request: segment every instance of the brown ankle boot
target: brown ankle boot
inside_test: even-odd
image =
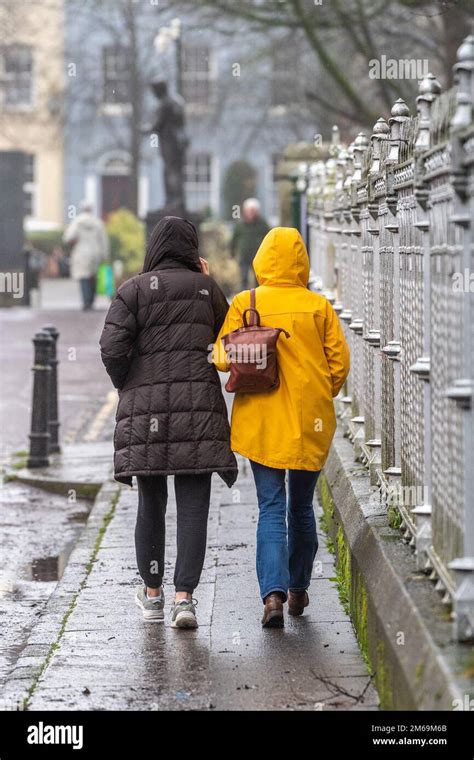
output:
[[[264,614],[262,620],[262,626],[267,627],[280,628],[284,626],[283,606],[284,600],[284,596],[279,592],[273,592],[266,596],[264,603]]]
[[[307,591],[303,590],[304,591],[288,591],[288,611],[290,615],[295,616],[299,616],[303,614],[304,608],[308,606],[309,602],[309,597]]]

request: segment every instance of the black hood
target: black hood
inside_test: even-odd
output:
[[[160,268],[164,268],[165,264],[183,266],[193,271],[201,271],[198,247],[198,236],[196,228],[189,220],[173,216],[166,216],[157,224],[153,230],[148,243],[143,272],[149,272]]]

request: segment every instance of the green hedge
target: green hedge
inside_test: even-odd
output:
[[[56,230],[26,232],[26,239],[31,242],[34,248],[48,255],[52,254],[54,248],[58,246],[62,248],[62,238],[64,233],[64,229],[58,229]]]
[[[120,209],[109,215],[106,225],[110,240],[112,261],[118,259],[122,261],[124,265],[124,274],[125,278],[132,276],[142,270],[144,260],[146,243],[145,230],[145,226],[131,211],[124,209]]]

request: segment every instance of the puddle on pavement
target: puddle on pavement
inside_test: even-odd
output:
[[[62,576],[67,565],[71,553],[75,546],[89,515],[90,509],[89,504],[83,508],[66,515],[68,521],[74,525],[73,531],[74,535],[72,539],[66,543],[60,554],[45,556],[35,558],[28,563],[21,574],[22,579],[31,581],[42,582],[57,582]],[[79,507],[83,505],[78,504]]]
[[[26,573],[26,578],[33,581],[46,582],[58,581],[62,576],[66,567],[69,557],[75,545],[75,540],[68,543],[59,555],[52,556],[33,559],[27,566]]]

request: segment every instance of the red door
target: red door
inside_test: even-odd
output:
[[[132,209],[132,186],[131,177],[126,175],[102,175],[102,218],[104,219],[112,212],[122,208]]]

